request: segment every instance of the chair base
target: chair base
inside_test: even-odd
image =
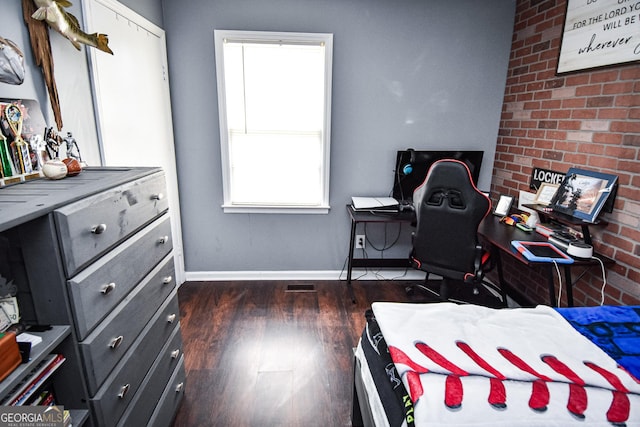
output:
[[[426,280],[422,283],[416,283],[405,286],[406,294],[413,299],[418,299],[419,295],[423,297],[418,302],[441,302],[446,301],[458,303],[467,303],[485,306],[495,308],[502,308],[507,306],[506,295],[496,286],[485,280],[479,285],[475,286],[459,281],[448,279]]]

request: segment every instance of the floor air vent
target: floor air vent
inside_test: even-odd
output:
[[[286,292],[315,292],[316,290],[314,285],[310,284],[289,284],[291,285],[287,285]]]

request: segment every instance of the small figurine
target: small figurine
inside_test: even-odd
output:
[[[82,161],[79,148],[76,141],[73,137],[71,132],[67,132],[67,136],[63,140],[66,144],[66,153],[67,157],[74,158],[80,162]]]
[[[59,149],[62,142],[61,138],[54,129],[53,127],[46,127],[44,138],[46,142],[46,148],[48,155],[50,159],[54,159],[59,158]]]
[[[29,144],[30,148],[33,167],[34,170],[42,170],[42,165],[43,167],[45,161],[49,160],[46,149],[46,145],[41,135],[37,134],[33,134],[29,140]]]

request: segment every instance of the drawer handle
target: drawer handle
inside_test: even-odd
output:
[[[182,382],[178,384],[175,389],[176,393],[177,393],[181,392],[184,387],[184,383]]]
[[[151,199],[154,200],[160,200],[164,199],[164,194],[162,193],[159,193],[152,195]]]
[[[101,223],[91,228],[91,233],[98,235],[101,234],[105,232],[107,228],[107,225],[103,223]]]
[[[116,284],[112,282],[108,284],[103,286],[100,292],[104,295],[106,295],[113,291],[116,288]]]
[[[169,284],[171,283],[173,279],[172,280],[172,276],[166,276],[163,280],[163,284]]]
[[[160,244],[164,244],[168,242],[169,241],[169,237],[170,236],[167,235],[163,236],[158,239],[158,243]]]
[[[175,350],[171,352],[171,357],[172,359],[176,359],[178,358],[180,354],[180,350],[178,349]]]
[[[115,349],[121,344],[123,340],[123,336],[122,335],[115,338],[110,342],[109,346],[111,349]]]
[[[176,318],[176,314],[171,314],[167,316],[167,322],[171,324],[174,323],[174,322]]]
[[[117,398],[123,399],[128,392],[130,388],[130,384],[125,384],[125,385],[121,387],[120,391],[117,396],[119,397]]]

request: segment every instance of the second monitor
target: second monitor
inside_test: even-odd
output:
[[[396,165],[394,174],[393,197],[401,202],[411,202],[415,188],[422,184],[431,165],[435,162],[442,159],[454,159],[462,161],[469,167],[474,184],[477,185],[483,157],[483,151],[456,150],[455,151],[431,150],[418,150],[409,149],[397,151]]]

